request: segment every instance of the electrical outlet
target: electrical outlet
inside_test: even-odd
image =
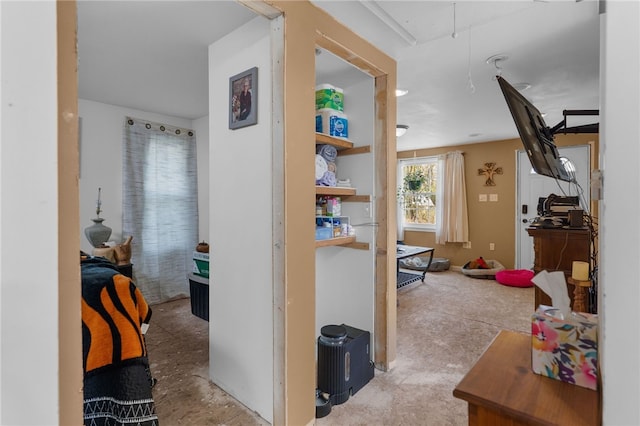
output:
[[[498,194],[489,194],[489,201],[492,202],[497,202],[498,200]]]
[[[487,194],[479,194],[479,202],[487,202]]]
[[[464,242],[462,247],[466,249],[471,249],[471,243],[469,240],[468,242]]]
[[[490,243],[489,246],[489,250],[491,251],[495,250],[495,245],[494,243]]]

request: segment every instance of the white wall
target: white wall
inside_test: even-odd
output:
[[[601,122],[600,149],[603,174],[603,198],[600,204],[600,276],[601,348],[604,389],[603,396],[603,424],[608,425],[640,425],[640,312],[640,261],[640,227],[638,219],[640,215],[640,174],[638,168],[640,161],[640,65],[640,6],[638,2],[622,1],[607,1],[605,14],[601,16],[601,82]]]
[[[0,92],[1,141],[0,148],[0,355],[0,423],[4,425],[49,425],[57,423],[59,398],[58,377],[59,348],[58,335],[58,242],[57,83],[56,2],[5,2],[0,4],[1,25]]]
[[[258,17],[209,47],[210,132],[212,143],[210,147],[210,229],[211,249],[210,308],[210,376],[215,383],[271,423],[273,416],[273,295],[272,197],[271,80],[270,24],[265,18]],[[229,77],[258,66],[258,125],[233,130],[228,129]]]
[[[208,241],[208,195],[205,191],[208,187],[208,116],[195,121],[81,99],[79,101],[80,135],[80,215],[81,249],[91,254],[93,248],[84,235],[84,228],[93,224],[91,219],[96,217],[95,213],[98,188],[102,188],[101,198],[103,211],[100,216],[106,220],[102,224],[112,228],[111,241],[118,243],[123,242],[122,229],[122,130],[125,117],[127,116],[195,130],[198,155],[198,174],[200,222],[206,226],[200,228],[200,238]],[[135,237],[131,244],[136,244]]]
[[[198,183],[198,204],[199,226],[199,241],[204,241],[209,242],[209,176],[209,117],[205,116],[192,122],[192,128],[196,134],[197,154],[197,167],[198,171],[197,175]]]

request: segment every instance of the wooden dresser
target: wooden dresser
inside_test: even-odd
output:
[[[534,270],[536,274],[542,270],[553,271],[559,270],[564,272],[566,278],[571,277],[573,261],[581,261],[590,262],[591,244],[591,234],[589,228],[528,228],[527,232],[533,237],[535,259],[534,264]],[[535,291],[535,304],[534,309],[541,304],[546,305],[552,305],[549,297],[536,286]],[[572,284],[567,283],[569,295],[573,307],[574,288]]]
[[[599,392],[539,375],[534,373],[531,368],[531,335],[502,330],[453,391],[454,396],[468,402],[468,424],[482,426],[560,425],[567,426],[588,426],[601,424],[601,400]]]

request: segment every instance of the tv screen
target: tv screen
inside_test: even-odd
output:
[[[552,131],[546,124],[541,114],[536,107],[523,96],[502,77],[497,75],[497,79],[517,128],[519,134],[532,166],[536,173],[561,180],[571,182],[573,178],[564,167],[555,144]]]

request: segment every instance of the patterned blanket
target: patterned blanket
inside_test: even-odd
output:
[[[150,373],[143,331],[148,325],[151,315],[151,310],[143,296],[135,285],[128,277],[121,275],[107,259],[99,257],[83,256],[81,260],[82,282],[82,319],[84,386],[84,425],[96,426],[109,425],[133,425],[150,426],[159,424],[151,391],[153,380]]]

